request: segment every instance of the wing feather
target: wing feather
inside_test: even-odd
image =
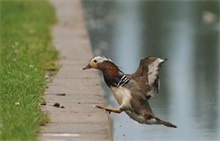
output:
[[[150,96],[156,96],[154,95],[158,94],[160,86],[159,74],[159,70],[161,65],[167,59],[162,59],[157,57],[149,56],[148,57],[144,57],[144,58],[140,60],[140,63],[138,68],[135,73],[131,74],[131,79],[134,79],[137,83],[139,86],[143,91],[148,98],[152,97]]]

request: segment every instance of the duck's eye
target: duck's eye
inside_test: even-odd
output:
[[[97,63],[97,60],[92,61],[95,63]]]

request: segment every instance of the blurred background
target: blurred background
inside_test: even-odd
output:
[[[171,122],[177,125],[178,129],[171,129],[164,126],[156,125],[142,125],[131,119],[125,114],[111,114],[113,122],[113,136],[115,141],[122,140],[130,141],[131,140],[142,141],[146,140],[157,141],[183,141],[187,140],[194,141],[220,141],[220,42],[220,23],[219,21],[220,5],[219,1],[144,1],[143,0],[137,1],[114,0],[109,1],[93,0],[83,0],[84,13],[86,22],[90,37],[94,55],[104,55],[110,58],[126,73],[133,73],[137,68],[142,57],[151,55],[169,59],[163,65],[160,76],[161,80],[161,91],[159,95],[151,99],[150,103],[155,114],[160,118]],[[106,102],[109,106],[118,107],[116,101],[101,77],[102,84]]]

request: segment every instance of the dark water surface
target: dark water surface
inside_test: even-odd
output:
[[[113,135],[115,141],[122,140],[131,141],[129,140],[142,141],[148,140],[153,141],[183,141],[187,140],[194,141],[220,141],[220,42],[220,23],[219,21],[220,5],[219,1],[128,1],[122,0],[116,1],[84,0],[83,5],[85,9],[85,17],[95,55],[104,55],[112,59],[126,73],[131,73],[135,71],[139,63],[140,58],[144,56],[152,55],[170,59],[163,65],[161,72],[161,91],[159,95],[151,99],[150,103],[155,114],[162,119],[175,123],[179,128],[173,129],[158,125],[143,125],[136,122],[131,119],[125,114],[111,114],[113,121]],[[109,89],[103,84],[104,91],[107,104],[114,107],[119,107]]]

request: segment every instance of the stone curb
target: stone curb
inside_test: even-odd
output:
[[[83,12],[80,0],[49,0],[55,8],[58,21],[52,31],[53,41],[60,53],[61,58],[60,63],[62,66],[45,92],[45,99],[47,104],[42,108],[50,114],[50,122],[43,128],[38,140],[43,141],[72,141],[70,140],[79,141],[108,141],[112,140],[111,127],[110,119],[108,113],[100,109],[95,108],[94,105],[97,104],[104,103],[104,99],[102,93],[98,74],[96,70],[82,71],[81,68],[88,64],[89,60],[92,56],[91,46],[83,18]],[[57,105],[54,106],[55,102]]]

